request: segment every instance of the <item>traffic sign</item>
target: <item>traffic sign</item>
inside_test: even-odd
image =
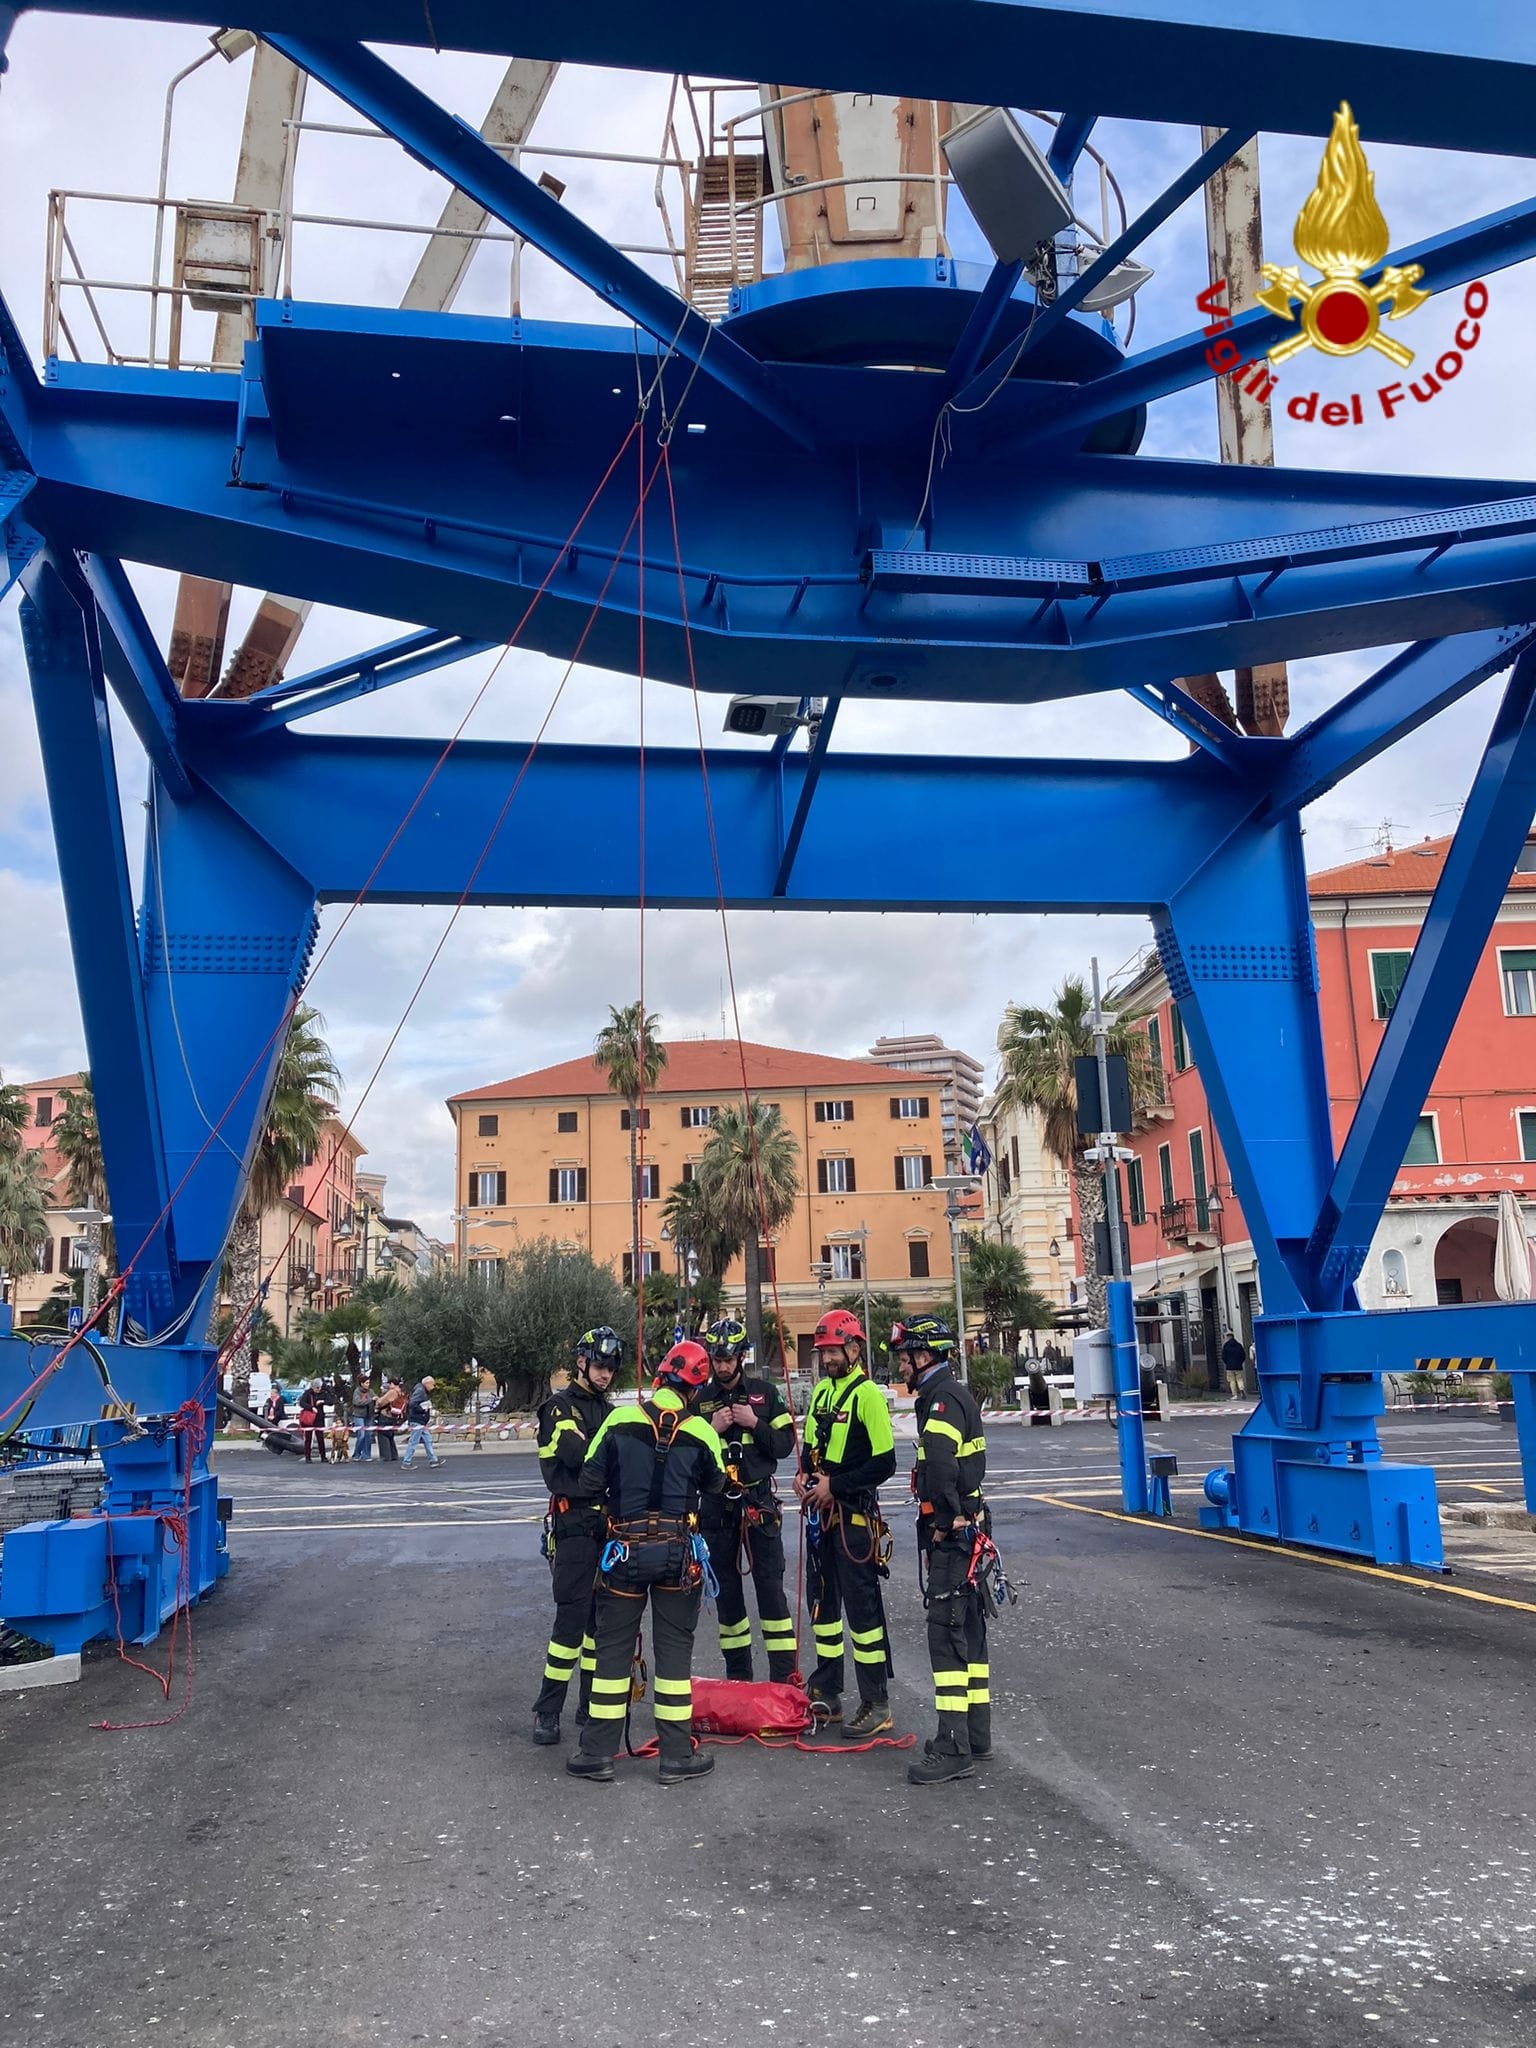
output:
[[[68,1313],[68,1328],[72,1331],[77,1331],[83,1326],[84,1316],[83,1307],[77,1304],[70,1307]]]

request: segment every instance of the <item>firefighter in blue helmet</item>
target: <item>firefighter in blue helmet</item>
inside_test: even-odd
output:
[[[624,1343],[610,1327],[588,1329],[577,1342],[574,1366],[567,1386],[545,1399],[538,1412],[539,1468],[551,1495],[548,1549],[552,1571],[555,1621],[547,1649],[541,1690],[535,1703],[533,1740],[540,1745],[558,1744],[561,1716],[571,1678],[580,1666],[577,1722],[586,1720],[595,1655],[592,1626],[598,1564],[606,1534],[604,1517],[593,1503],[572,1497],[588,1449],[609,1413],[608,1392],[624,1359]]]
[[[748,1376],[743,1368],[748,1334],[740,1322],[721,1318],[702,1334],[714,1373],[698,1404],[698,1412],[718,1433],[727,1474],[726,1490],[703,1501],[701,1521],[718,1587],[716,1620],[728,1679],[753,1679],[751,1626],[746,1607],[745,1576],[752,1578],[771,1681],[787,1681],[796,1670],[797,1640],[785,1588],[785,1557],[781,1533],[782,1515],[774,1483],[774,1468],[794,1450],[794,1423],[780,1390],[771,1380]]]
[[[890,1350],[908,1390],[915,1394],[918,1441],[912,1487],[918,1503],[917,1541],[925,1592],[928,1646],[934,1677],[938,1733],[908,1770],[909,1783],[928,1784],[973,1776],[975,1761],[991,1754],[991,1720],[985,1593],[975,1568],[978,1532],[986,1533],[986,1511],[981,1489],[985,1471],[985,1439],[979,1404],[950,1369],[955,1340],[947,1324],[934,1316],[922,1316],[893,1327]]]
[[[718,1493],[726,1483],[718,1434],[693,1411],[712,1373],[703,1347],[686,1340],[674,1345],[661,1363],[649,1392],[611,1410],[588,1451],[576,1491],[606,1509],[607,1539],[602,1553],[595,1617],[596,1661],[589,1718],[566,1768],[573,1776],[609,1783],[628,1708],[633,1656],[648,1600],[651,1607],[654,1697],[660,1782],[670,1786],[713,1771],[714,1757],[694,1749],[692,1738],[692,1652],[703,1589],[702,1538],[697,1536],[700,1499]]]

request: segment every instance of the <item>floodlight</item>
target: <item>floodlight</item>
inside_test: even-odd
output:
[[[751,736],[776,738],[795,732],[802,723],[801,700],[766,696],[738,696],[729,699],[724,726],[725,731]]]
[[[1128,260],[1118,266],[1079,302],[1079,309],[1091,313],[1105,313],[1131,297],[1151,280],[1154,273],[1150,267]]]
[[[1028,263],[1041,243],[1049,243],[1073,218],[1069,197],[1044,157],[1007,108],[991,106],[961,122],[942,139],[941,146],[953,176],[971,212],[999,261]]]
[[[211,34],[210,40],[215,50],[229,62],[233,62],[254,48],[258,39],[256,35],[248,30],[236,28],[223,28]]]

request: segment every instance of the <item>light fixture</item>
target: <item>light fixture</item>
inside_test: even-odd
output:
[[[1150,281],[1155,273],[1150,267],[1128,259],[1118,266],[1078,303],[1080,310],[1092,313],[1105,313],[1131,297]]]
[[[726,731],[749,736],[775,738],[794,733],[805,720],[801,711],[801,700],[768,696],[739,696],[729,699],[724,726]]]
[[[1209,1214],[1218,1217],[1222,1214],[1225,1205],[1217,1189],[1213,1186],[1209,1193],[1206,1204]]]
[[[215,50],[227,61],[232,63],[254,48],[258,40],[257,36],[249,30],[237,28],[223,28],[212,33],[209,39]]]
[[[1044,157],[1007,108],[989,107],[961,122],[942,139],[941,146],[950,169],[970,211],[999,261],[1026,263],[1073,218],[1069,197]]]
[[[1054,1236],[1050,1241],[1048,1247],[1048,1255],[1054,1259],[1059,1259],[1061,1255],[1060,1246],[1058,1241]]]
[[[562,200],[567,188],[566,183],[545,169],[540,175],[537,181],[539,188],[558,203]]]

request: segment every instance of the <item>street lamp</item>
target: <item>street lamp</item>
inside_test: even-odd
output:
[[[810,1271],[817,1284],[819,1311],[824,1308],[827,1281],[831,1277],[832,1269],[830,1261],[817,1259],[811,1263]]]
[[[858,1243],[860,1247],[860,1265],[863,1288],[864,1322],[867,1345],[872,1355],[873,1341],[870,1331],[870,1292],[867,1224],[862,1223],[855,1229],[829,1233],[828,1243]]]
[[[983,1186],[980,1176],[967,1174],[934,1176],[929,1185],[947,1196],[945,1215],[950,1227],[953,1275],[955,1290],[961,1382],[968,1383],[968,1364],[965,1330],[965,1315],[960,1240],[960,1225],[966,1213],[960,1202],[961,1195],[975,1193]]]
[[[1219,1185],[1214,1183],[1207,1199],[1207,1207],[1217,1238],[1220,1277],[1221,1319],[1222,1328],[1229,1333],[1235,1328],[1235,1320],[1232,1314],[1224,1242],[1224,1225],[1223,1220],[1225,1204],[1219,1192]]]

